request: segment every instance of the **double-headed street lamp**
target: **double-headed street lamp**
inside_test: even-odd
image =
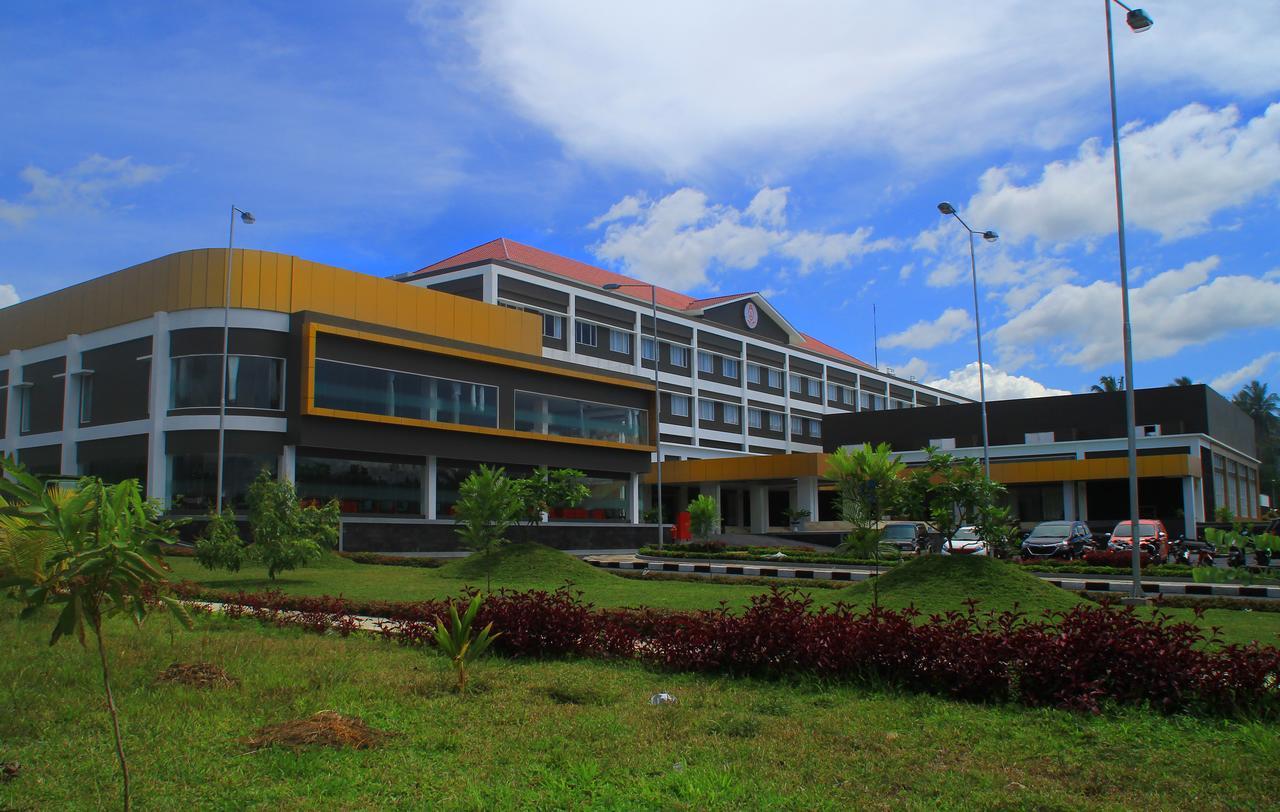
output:
[[[229,344],[229,319],[231,298],[232,262],[234,246],[234,229],[237,216],[247,225],[256,223],[256,219],[253,214],[232,205],[231,212],[224,292],[224,316],[220,395],[218,425],[218,440],[216,486],[216,514],[221,515],[223,507],[224,466],[225,456],[225,429]]]
[[[1140,563],[1140,528],[1136,439],[1136,418],[1131,327],[1119,131],[1117,106],[1111,6],[1113,2],[1127,11],[1126,22],[1133,32],[1142,33],[1151,28],[1154,21],[1141,9],[1134,9],[1119,0],[1104,0],[1105,12],[1113,149],[1113,165],[1117,220],[1122,316],[1129,497],[1129,509],[1132,537],[1131,561],[1133,582],[1132,599],[1137,600],[1143,598]]]
[[[658,546],[659,551],[664,547],[662,488],[661,410],[659,366],[660,362],[660,353],[658,337],[658,315],[656,305],[656,286],[648,283],[606,283],[603,288],[610,291],[631,287],[646,287],[650,289],[651,297],[652,328],[654,352],[654,390],[655,394],[653,427],[655,435],[656,475],[657,482],[656,495]],[[641,346],[641,356],[643,356],[643,351]]]
[[[999,239],[997,233],[991,230],[979,231],[971,228],[958,214],[956,209],[949,202],[941,202],[937,207],[941,214],[953,216],[968,232],[971,258],[971,273],[972,281],[977,350],[979,369],[980,395],[984,468],[986,479],[990,481],[990,462],[987,405],[985,391],[985,375],[981,339],[981,331],[979,311],[979,298],[976,274],[975,235],[981,235],[986,242],[994,242]]]

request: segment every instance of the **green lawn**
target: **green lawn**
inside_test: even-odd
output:
[[[275,587],[294,594],[329,594],[369,600],[416,600],[454,596],[466,585],[484,588],[486,566],[481,556],[455,560],[438,569],[357,564],[331,555],[319,565],[287,573],[271,583],[262,567],[248,567],[238,573],[212,572],[200,568],[192,558],[167,558],[174,570],[174,578],[192,580],[216,589],[256,591]],[[746,605],[752,596],[768,590],[764,586],[627,578],[589,565],[573,557],[537,545],[512,545],[499,553],[489,567],[493,587],[553,589],[571,580],[588,601],[603,607],[648,606],[671,609],[715,609],[723,602],[735,609]],[[1001,610],[1018,606],[1037,615],[1043,609],[1065,609],[1085,599],[1045,583],[1011,565],[986,559],[937,556],[919,560],[909,569],[897,569],[881,577],[880,602],[897,608],[913,605],[927,613],[964,609],[963,600],[972,597],[980,600],[979,608]],[[1210,609],[1199,622],[1191,609],[1165,609],[1174,618],[1198,623],[1207,629],[1218,625],[1226,642],[1280,643],[1280,613]],[[864,607],[871,604],[871,585],[863,583],[840,589],[800,588],[820,605],[842,602]],[[790,587],[797,582],[780,580],[779,584]]]
[[[989,707],[812,682],[767,682],[662,674],[636,666],[586,662],[483,661],[471,696],[453,694],[443,657],[367,638],[323,637],[218,618],[202,618],[190,633],[157,616],[139,631],[120,620],[108,624],[108,639],[138,809],[700,809],[862,809],[1229,809],[1266,807],[1280,794],[1280,727],[1177,717],[1130,709],[1095,717],[1013,707]],[[21,762],[19,777],[0,786],[0,809],[106,809],[118,807],[118,780],[95,654],[72,643],[46,646],[53,613],[19,623],[8,603],[0,606],[0,685],[0,762]],[[307,716],[322,709],[354,715],[393,734],[380,748],[362,751],[264,749],[253,753],[241,741],[260,725]],[[218,663],[243,682],[239,688],[208,690],[154,684],[155,675],[174,661]],[[650,707],[647,698],[664,689],[680,698],[675,707]]]

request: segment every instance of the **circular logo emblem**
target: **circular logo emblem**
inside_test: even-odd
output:
[[[757,307],[754,302],[749,301],[745,304],[743,313],[746,325],[751,329],[756,328],[759,322],[759,315]]]

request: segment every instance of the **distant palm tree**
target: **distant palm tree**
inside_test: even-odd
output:
[[[1098,384],[1094,384],[1091,388],[1091,392],[1116,392],[1124,390],[1125,386],[1125,380],[1123,376],[1118,378],[1110,375],[1105,375],[1100,377]]]
[[[1192,379],[1186,376],[1178,376],[1172,381],[1171,386],[1189,386],[1193,385]]]
[[[1232,402],[1253,419],[1259,437],[1265,437],[1275,425],[1277,420],[1277,413],[1280,409],[1280,395],[1268,392],[1268,385],[1254,379],[1235,394]]]

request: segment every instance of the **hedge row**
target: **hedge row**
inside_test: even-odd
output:
[[[967,611],[921,618],[918,611],[877,608],[864,612],[842,605],[814,610],[810,599],[780,588],[756,597],[744,612],[597,609],[566,588],[555,591],[499,592],[486,596],[477,620],[500,631],[494,650],[512,658],[579,657],[637,661],[670,670],[761,677],[807,674],[834,680],[885,685],[977,702],[1008,702],[1098,712],[1111,704],[1145,706],[1165,713],[1186,712],[1269,718],[1280,717],[1280,649],[1255,645],[1221,645],[1190,623],[1140,619],[1133,611],[1087,605],[1035,618],[1020,612],[980,612],[971,601]],[[211,593],[189,584],[178,587],[185,595],[226,603],[228,615],[345,634],[357,627],[356,615],[382,617],[377,626],[382,637],[407,645],[430,645],[435,618],[447,616],[448,601],[388,602],[264,593]],[[457,600],[467,602],[478,593],[468,591]]]

